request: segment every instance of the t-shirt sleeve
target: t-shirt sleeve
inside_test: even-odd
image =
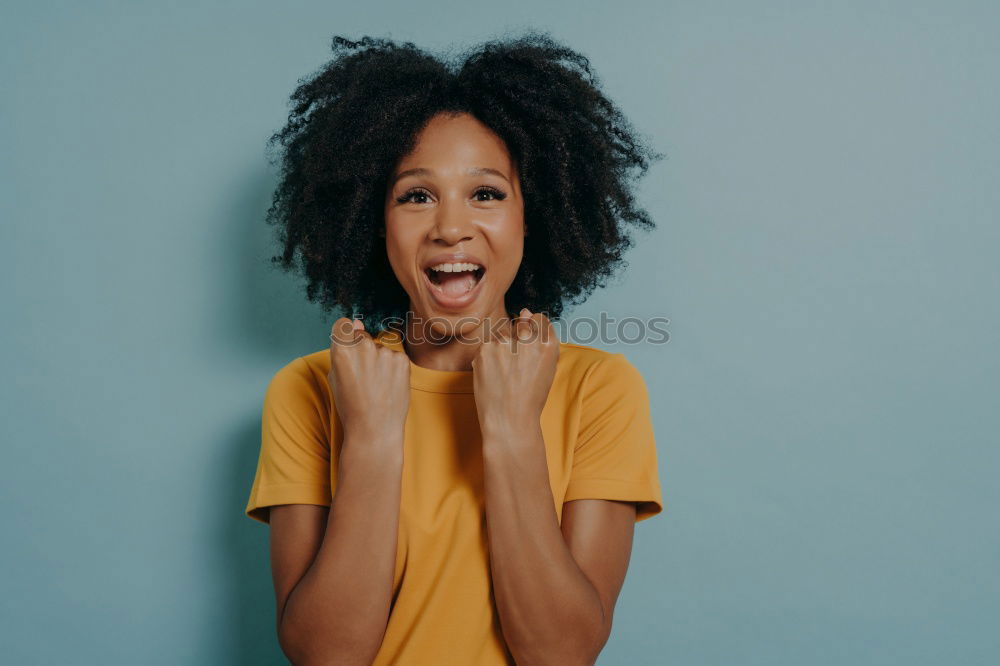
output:
[[[574,450],[570,479],[564,501],[588,498],[637,502],[636,523],[662,512],[663,504],[659,480],[657,455],[647,388],[642,376],[623,354],[615,353],[597,362],[584,380],[579,431]]]
[[[269,523],[269,507],[284,504],[308,504],[329,506],[331,502],[331,468],[325,396],[319,389],[307,363],[300,357],[279,370],[270,381],[265,394],[262,411],[260,452],[256,472],[245,513],[251,518],[263,523]]]

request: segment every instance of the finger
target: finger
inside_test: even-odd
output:
[[[355,326],[352,320],[347,317],[341,317],[336,320],[332,327],[331,333],[330,337],[332,344],[347,346],[353,343],[355,336],[354,332]]]
[[[531,339],[532,334],[531,311],[527,308],[522,308],[514,324],[515,329],[514,334],[518,341],[523,341]]]
[[[527,308],[523,308],[520,316],[519,333],[520,340],[526,342],[533,342],[538,340],[543,329],[539,323],[538,318],[544,315],[540,313],[533,313]]]
[[[545,323],[545,314],[540,313],[531,313],[525,320],[525,327],[529,332],[529,339],[532,341],[544,341],[548,338]]]
[[[371,344],[370,345],[375,346],[374,336],[366,330],[366,328],[362,319],[354,319],[352,322],[352,331],[353,339],[352,343],[354,346]]]
[[[354,344],[360,344],[365,341],[370,341],[374,343],[374,338],[366,329],[363,319],[354,319],[352,322],[353,326]]]
[[[334,325],[334,329],[331,335],[331,341],[335,344],[342,347],[354,347],[364,343],[366,339],[370,341],[371,337],[365,329],[363,320],[341,317]]]
[[[510,319],[508,323],[507,334],[504,341],[509,347],[513,354],[517,352],[519,343],[522,335],[523,317],[523,311],[516,316]]]
[[[537,339],[534,323],[530,315],[530,310],[523,308],[516,323],[516,336],[514,340],[514,351],[516,352],[519,346],[523,344],[530,344]]]
[[[552,330],[548,318],[544,313],[539,312],[533,314],[530,319],[533,332],[533,339],[538,340],[543,342],[551,338],[551,334]]]
[[[495,322],[491,319],[484,319],[484,326],[482,332],[482,337],[483,343],[504,343],[509,341],[509,333],[511,326],[511,321],[508,319],[502,319]]]

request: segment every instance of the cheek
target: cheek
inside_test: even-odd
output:
[[[405,253],[396,245],[390,241],[386,243],[386,251],[389,264],[398,281],[404,285],[413,280],[407,269],[407,262]]]
[[[490,240],[493,256],[494,283],[495,287],[503,289],[509,288],[518,273],[523,257],[525,239],[523,233],[524,227],[519,218],[505,221],[502,225],[493,226]]]
[[[391,223],[386,224],[386,237],[378,239],[384,244],[390,266],[401,284],[405,286],[415,281],[414,268],[416,255],[420,240],[412,234],[407,234],[398,226]]]
[[[505,226],[502,236],[505,259],[509,257],[509,262],[504,261],[513,265],[515,272],[521,261],[523,255],[525,239],[524,234],[524,227],[522,219],[519,217]]]

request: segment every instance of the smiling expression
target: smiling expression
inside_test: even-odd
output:
[[[418,135],[414,149],[399,161],[388,182],[384,209],[386,249],[390,265],[409,298],[409,309],[424,320],[433,320],[434,334],[449,336],[470,331],[483,318],[499,319],[507,316],[503,298],[516,276],[523,255],[525,230],[523,201],[516,167],[502,139],[469,113],[456,114],[435,114]]]

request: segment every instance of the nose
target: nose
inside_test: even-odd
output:
[[[435,221],[430,233],[430,240],[439,241],[451,246],[466,240],[471,240],[476,232],[474,222],[471,218],[471,212],[460,203],[450,202],[443,199],[437,210]]]

